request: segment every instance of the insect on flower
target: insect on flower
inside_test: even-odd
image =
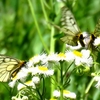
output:
[[[99,42],[98,45],[95,45],[95,40],[99,37],[100,33],[100,19],[96,26],[95,31],[91,34],[86,33],[88,32],[81,32],[78,26],[72,13],[69,9],[70,8],[64,7],[62,8],[61,23],[62,27],[58,26],[53,24],[54,26],[55,27],[60,30],[60,31],[64,33],[64,35],[61,39],[62,41],[69,45],[73,46],[77,46],[78,44],[78,42],[81,46],[82,47],[88,48],[89,49],[93,49],[98,48],[99,43],[100,44]]]
[[[0,82],[8,82],[9,81],[11,77],[15,77],[18,72],[19,72],[22,67],[24,67],[24,66],[26,62],[24,61],[19,60],[11,57],[2,55],[0,53]]]

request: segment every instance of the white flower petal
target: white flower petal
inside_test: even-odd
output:
[[[35,75],[32,79],[32,80],[34,84],[38,84],[40,82],[40,78],[36,76]]]

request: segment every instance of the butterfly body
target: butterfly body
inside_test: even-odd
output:
[[[16,75],[19,71],[25,64],[25,61],[21,61],[14,58],[2,55],[0,55],[0,82],[6,82],[10,80],[10,78],[16,76]]]

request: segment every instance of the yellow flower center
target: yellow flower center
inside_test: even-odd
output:
[[[60,57],[64,57],[65,58],[67,56],[63,53],[59,53],[58,56]]]
[[[48,68],[44,66],[39,66],[39,68],[38,66],[39,70],[46,71],[48,70]]]
[[[12,80],[16,80],[17,79],[17,75],[16,74],[13,78],[12,76]]]
[[[53,98],[52,98],[49,100],[58,100]]]
[[[65,94],[69,94],[70,92],[71,91],[63,90],[64,95]]]
[[[78,51],[73,50],[75,51],[72,52],[77,56],[82,57],[82,53]]]
[[[32,81],[33,80],[30,80],[24,83],[27,85],[30,84]]]

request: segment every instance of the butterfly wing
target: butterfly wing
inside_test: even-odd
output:
[[[100,36],[100,18],[98,22],[96,25],[95,31],[94,31],[93,35],[96,37]]]
[[[23,61],[18,60],[7,56],[1,55],[0,56],[0,82],[5,82],[9,81],[10,78],[15,76],[17,73],[21,68],[25,62]]]
[[[65,36],[61,38],[61,40],[70,45],[75,46],[76,46],[78,41],[79,41],[79,37],[80,35],[79,34],[81,33],[79,28],[78,27],[74,17],[72,13],[67,7],[63,7],[62,9],[62,13],[61,22],[62,28],[61,29],[65,31],[61,31],[65,33]]]
[[[92,51],[95,50],[99,50],[100,52],[100,46],[98,45],[94,45],[95,38],[96,40],[98,36],[99,38],[100,36],[100,18],[98,22],[96,25],[96,27],[93,34],[91,35],[90,42],[88,48],[92,50]]]
[[[93,35],[94,35],[95,38],[100,37],[100,20],[99,18],[97,25],[96,23],[96,27]],[[100,51],[100,43],[99,43],[96,48],[97,48],[98,51]]]

